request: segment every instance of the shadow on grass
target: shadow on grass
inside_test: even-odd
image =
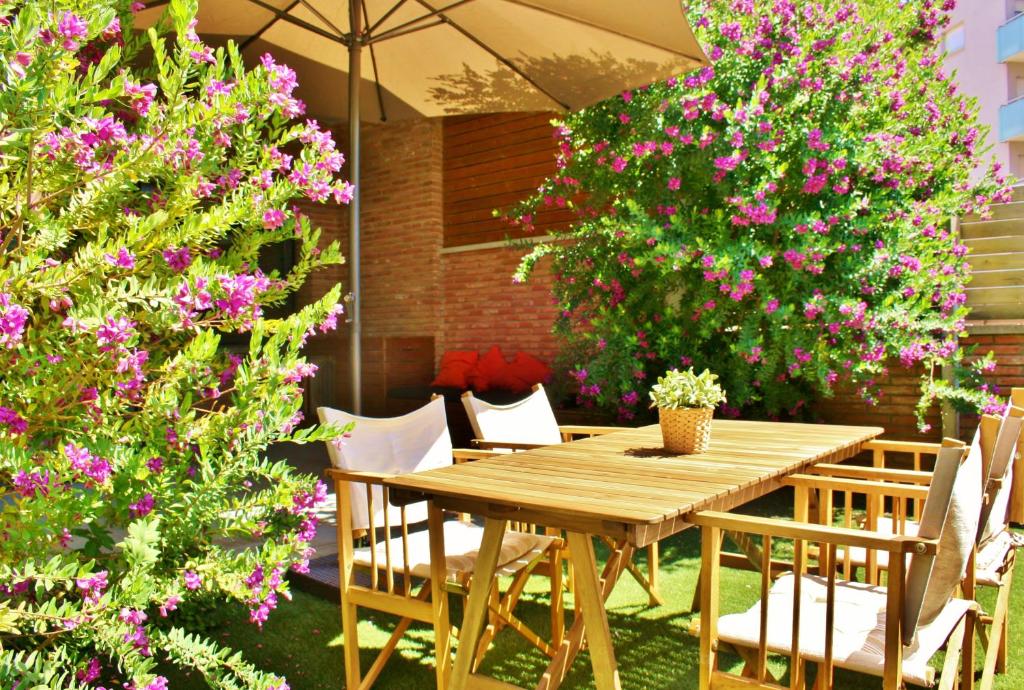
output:
[[[699,641],[687,633],[692,616],[689,609],[699,572],[700,530],[688,529],[661,542],[662,593],[667,603],[662,607],[648,608],[646,593],[625,573],[608,601],[608,615],[623,687],[648,690],[693,690],[697,687]],[[285,676],[293,690],[337,690],[345,685],[338,601],[295,591],[294,602],[281,604],[261,632],[247,622],[248,614],[242,606],[230,608],[225,626],[212,632],[210,637],[245,653],[246,658],[260,668]],[[408,631],[374,687],[380,690],[435,688],[433,630],[419,623]],[[547,658],[512,631],[501,633],[485,658],[482,672],[523,687],[533,687],[547,666]],[[361,609],[359,627],[362,669],[368,669],[397,622],[391,615]],[[760,577],[752,572],[724,570],[721,603],[722,613],[744,610],[757,600]],[[515,612],[541,635],[549,635],[549,594],[544,579],[534,578]],[[743,507],[742,512],[762,516],[790,516],[793,492],[781,491]],[[567,690],[594,687],[588,653],[583,652],[574,663],[563,686]],[[835,687],[846,690],[881,687],[880,680],[837,670]],[[194,675],[166,671],[174,690],[205,690],[207,684]],[[1011,672],[997,680],[996,690],[1024,688],[1024,677],[1011,655]],[[770,670],[788,683],[787,663],[779,657],[771,657]],[[723,652],[719,668],[739,673],[739,658]],[[452,596],[451,621],[458,625],[462,616],[461,598]],[[1024,607],[1015,588],[1012,606],[1018,621],[1024,614]],[[1021,643],[1015,626],[1011,630],[1011,650]],[[641,570],[646,570],[646,551],[636,554]],[[598,544],[598,555],[604,559],[608,552]],[[807,672],[813,681],[813,666]]]

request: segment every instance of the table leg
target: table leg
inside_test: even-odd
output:
[[[610,595],[617,581],[631,561],[635,547],[621,541],[611,553],[598,582],[596,567],[593,556],[593,547],[590,536],[578,533],[568,532],[570,547],[570,558],[573,563],[573,571],[577,578],[576,599],[578,605],[582,604],[582,595],[579,589],[581,569],[591,574],[587,577],[597,584],[597,610],[604,621],[604,633],[608,636],[607,621],[603,603]],[[584,637],[587,631],[586,618],[578,608],[573,623],[537,686],[537,690],[556,690],[560,687],[583,643]],[[619,687],[616,673],[613,685],[601,685],[599,680],[597,687],[602,690],[606,687]],[[588,635],[592,657],[594,653],[595,640]],[[583,540],[584,545],[578,549],[573,546],[575,534],[575,541]],[[579,552],[585,553],[581,560],[576,554]],[[606,638],[610,650],[610,635]],[[585,566],[583,560],[589,561],[589,566]],[[587,607],[584,603],[581,608],[585,611]],[[611,665],[614,670],[614,656]]]
[[[487,604],[491,589],[495,586],[494,579],[499,554],[508,520],[488,517],[485,521],[483,537],[476,561],[456,653],[456,657],[449,686],[453,690],[466,690],[475,652],[482,632],[484,619],[488,609]],[[432,557],[431,567],[437,577],[438,566]],[[435,538],[432,531],[431,539]]]
[[[614,655],[614,651],[598,574],[592,539],[587,535],[576,532],[568,532],[569,543],[576,559],[577,595],[581,615],[584,621],[596,686],[598,690],[621,690],[620,680]]]
[[[449,613],[449,602],[446,584],[448,575],[446,562],[443,525],[445,512],[430,502],[428,506],[428,518],[429,540],[431,562],[430,597],[435,637],[435,668],[437,688],[445,688],[449,682],[452,664],[451,655],[451,627]]]

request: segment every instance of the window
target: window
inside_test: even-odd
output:
[[[965,45],[965,30],[962,24],[948,31],[943,38],[943,46],[946,53],[951,54],[956,53],[964,49]]]

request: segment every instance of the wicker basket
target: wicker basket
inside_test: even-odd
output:
[[[659,419],[663,437],[664,448],[673,453],[686,454],[705,452],[709,446],[713,408],[681,408],[677,409],[659,408]]]

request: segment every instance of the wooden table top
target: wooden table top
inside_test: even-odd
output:
[[[660,426],[652,425],[402,476],[387,480],[394,501],[409,502],[429,497],[441,508],[625,538],[639,547],[687,527],[681,517],[695,510],[714,509],[727,510],[777,489],[781,478],[819,462],[839,462],[856,454],[863,443],[882,434],[883,428],[870,427],[722,420],[712,422],[711,446],[706,453],[674,456],[663,449]]]

